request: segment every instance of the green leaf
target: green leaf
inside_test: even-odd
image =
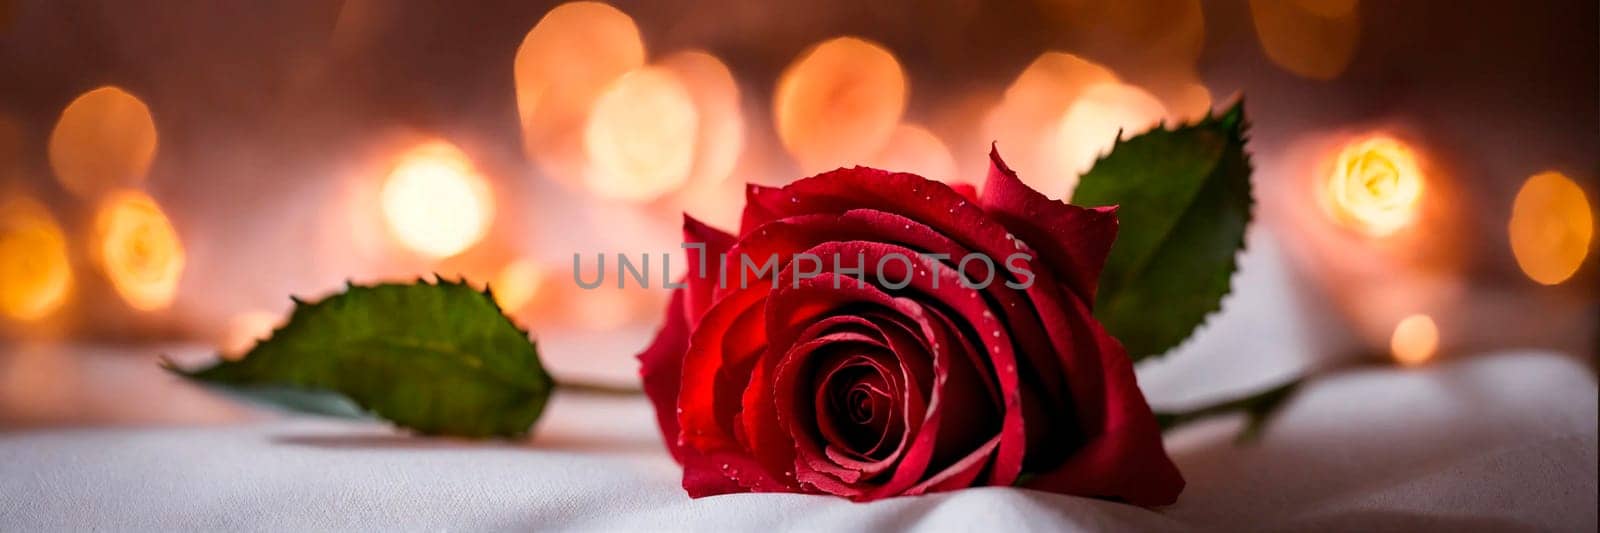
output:
[[[1100,279],[1095,314],[1136,360],[1163,353],[1181,343],[1220,305],[1221,300],[1229,291],[1237,253],[1244,245],[1245,229],[1251,218],[1251,165],[1245,150],[1247,124],[1241,101],[1220,116],[1214,116],[1174,129],[1159,128],[1119,142],[1081,178],[1072,202],[1086,206],[1118,205],[1119,233]]]
[[[540,415],[555,384],[541,366],[535,344],[503,314],[487,291],[477,291],[462,282],[419,282],[412,284],[349,285],[345,292],[311,304],[298,301],[288,323],[237,361],[222,361],[202,369],[186,371],[165,362],[169,370],[209,384],[259,390],[285,386],[338,392],[381,417],[421,433],[472,437],[525,435]]]

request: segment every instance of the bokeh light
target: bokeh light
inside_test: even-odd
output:
[[[494,215],[493,198],[487,183],[460,149],[446,141],[433,141],[421,145],[402,155],[384,182],[380,194],[381,209],[391,234],[408,249],[433,258],[449,257],[465,250],[483,238]]]
[[[613,286],[606,285],[594,290],[581,291],[569,294],[564,307],[568,315],[566,319],[575,327],[589,331],[614,331],[638,319],[647,296],[640,288],[618,289]]]
[[[6,317],[20,321],[33,321],[48,316],[63,304],[73,281],[67,242],[62,230],[46,208],[34,199],[20,194],[9,194],[0,200],[0,310]]]
[[[690,181],[697,184],[713,184],[726,178],[732,173],[745,146],[744,118],[741,110],[739,88],[729,68],[715,56],[698,49],[675,53],[660,61],[658,66],[671,72],[688,91],[698,112],[693,169],[690,174]]]
[[[1060,52],[1049,52],[1039,56],[1024,69],[1006,90],[1003,99],[986,117],[983,128],[987,138],[995,141],[1001,154],[1023,181],[1035,189],[1057,198],[1068,191],[1079,175],[1075,169],[1060,167],[1055,154],[1054,137],[1063,117],[1086,88],[1097,84],[1118,82],[1117,76],[1106,67],[1074,55]]]
[[[497,303],[505,313],[513,313],[525,307],[539,296],[545,282],[544,273],[537,263],[527,258],[520,258],[509,263],[500,270],[489,287]]]
[[[902,124],[897,126],[883,150],[871,160],[871,165],[889,171],[913,173],[926,178],[949,183],[961,182],[956,175],[956,163],[948,147],[935,135],[924,127],[914,124]],[[974,180],[966,180],[969,184]]]
[[[694,102],[687,90],[670,71],[654,67],[647,67],[624,75],[608,87],[596,101],[585,130],[584,145],[592,166],[584,183],[590,191],[603,198],[633,201],[648,201],[679,188],[688,180],[694,160],[696,135],[699,119]]]
[[[1075,50],[1122,65],[1136,64],[1155,70],[1192,67],[1201,54],[1205,44],[1205,12],[1201,0],[1038,0],[1045,12],[1064,24],[1066,44]]]
[[[184,248],[175,229],[159,205],[147,195],[133,190],[125,190],[109,195],[99,208],[96,217],[97,239],[96,253],[102,269],[116,291],[131,308],[148,311],[166,308],[175,297],[186,261]]]
[[[1508,227],[1511,248],[1518,264],[1524,274],[1540,284],[1555,285],[1567,280],[1581,267],[1588,253],[1594,230],[1593,212],[1583,190],[1572,180],[1559,172],[1548,171],[1534,175],[1525,181],[1515,198]]]
[[[1060,120],[1056,130],[1050,138],[1053,145],[1054,166],[1065,171],[1060,181],[1040,191],[1053,198],[1070,199],[1080,175],[1089,170],[1097,159],[1109,151],[1120,136],[1129,137],[1148,130],[1164,118],[1167,113],[1162,103],[1147,92],[1137,87],[1116,83],[1100,83],[1086,87]]]
[[[1167,111],[1167,117],[1171,123],[1191,123],[1201,120],[1212,111],[1212,95],[1209,89],[1198,80],[1189,77],[1170,80],[1162,80],[1161,84],[1150,88],[1152,94],[1160,99]]]
[[[134,185],[144,178],[157,151],[158,140],[156,128],[149,109],[139,98],[117,87],[105,86],[84,93],[70,103],[62,112],[49,139],[48,152],[50,164],[57,178],[66,189],[81,196],[93,196],[121,187]]]
[[[1271,61],[1283,69],[1302,77],[1320,80],[1330,80],[1336,78],[1345,71],[1354,56],[1361,37],[1358,0],[1251,0],[1249,3],[1257,35],[1264,52]]]
[[[1395,327],[1390,344],[1392,354],[1396,361],[1405,366],[1415,366],[1426,362],[1434,356],[1439,343],[1439,331],[1433,319],[1425,314],[1414,314],[1402,319]]]
[[[708,183],[688,191],[680,197],[683,213],[690,215],[701,221],[719,228],[738,228],[745,201],[746,181],[739,179],[725,179],[719,181]],[[682,272],[684,268],[676,267],[675,272]]]
[[[613,7],[599,2],[571,2],[553,8],[528,32],[517,51],[514,61],[515,86],[525,151],[550,177],[574,183],[581,179],[584,163],[583,140],[586,118],[595,100],[613,80],[644,65],[645,48],[632,18]]]
[[[876,154],[889,139],[905,108],[908,90],[906,77],[894,55],[878,44],[854,37],[840,37],[816,45],[790,64],[780,77],[774,96],[774,116],[779,138],[805,174],[858,164]]]
[[[258,310],[241,312],[229,319],[224,336],[218,347],[222,357],[229,359],[239,359],[259,342],[270,337],[273,332],[286,319],[282,314]]]
[[[1348,143],[1336,156],[1322,192],[1324,210],[1337,221],[1371,236],[1388,235],[1405,226],[1415,219],[1424,190],[1426,179],[1414,152],[1410,147],[1391,137],[1379,135]]]

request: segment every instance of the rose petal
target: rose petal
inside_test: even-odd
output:
[[[687,347],[689,334],[684,308],[684,295],[682,290],[673,291],[667,310],[667,316],[651,345],[637,356],[640,363],[640,373],[644,392],[655,408],[658,423],[666,445],[674,458],[683,463],[683,445],[679,436],[679,426],[677,418],[677,398],[681,380],[682,360]]]
[[[812,380],[816,390],[813,400],[819,430],[829,443],[825,454],[836,463],[866,475],[874,474],[864,470],[880,463],[885,445],[894,446],[899,445],[899,436],[895,430],[900,425],[898,403],[903,386],[900,382],[899,367],[890,353],[880,350],[871,350],[847,356],[836,353],[830,355],[813,375],[822,377]],[[863,403],[865,420],[839,420],[836,415],[856,409],[851,403]],[[831,353],[841,349],[841,342],[832,340]],[[863,440],[862,429],[870,431]],[[842,389],[846,396],[839,396]]]
[[[906,220],[920,221],[935,233],[1004,264],[1013,253],[1038,254],[1032,247],[947,185],[908,174],[858,167],[829,172],[795,182],[782,188],[753,187],[748,190],[743,244],[763,234],[785,234],[789,232],[763,226],[781,219],[806,215],[843,216],[851,210],[865,209]],[[1057,285],[1051,268],[1032,268],[1044,261],[1036,256],[1028,264],[1034,281],[1025,291],[1028,304],[1006,302],[1000,308],[1009,329],[1015,330],[1029,382],[1037,380],[1046,397],[1042,403],[1049,409],[1034,409],[1038,413],[1064,413],[1070,410],[1060,377],[1072,378],[1071,339],[1062,331],[1064,300],[1076,294]],[[1050,434],[1030,437],[1030,451],[1045,451],[1033,456],[1057,460],[1072,432],[1066,421],[1047,421],[1034,425]],[[1050,348],[1045,350],[1027,328],[1022,317],[1032,311],[1046,330]],[[1010,461],[1003,461],[991,483],[1006,483],[1000,480],[1009,474]],[[1005,278],[997,277],[993,288],[1002,291]],[[1058,357],[1063,363],[1051,362]]]
[[[988,303],[979,292],[962,286],[957,273],[948,269],[935,269],[924,261],[910,280],[909,290],[925,295],[961,316],[964,321],[979,329],[978,337],[996,374],[1003,400],[1000,424],[1002,440],[999,446],[999,460],[991,473],[992,484],[1009,484],[1020,471],[1027,440],[1023,424],[1016,360],[1009,332],[988,313]],[[876,277],[881,258],[892,253],[914,258],[916,253],[906,248],[878,243],[852,241],[823,243],[809,251],[820,256],[865,257],[868,277]],[[936,435],[939,395],[936,388],[935,398],[929,402],[930,419],[924,422],[923,434],[897,469],[894,480],[883,489],[890,494],[908,487],[920,479],[921,469],[908,469],[906,464],[919,460],[932,460],[932,442],[922,440]],[[842,293],[881,294],[880,290],[873,286],[858,287],[853,280],[834,286],[820,287],[819,282],[832,283],[834,276],[825,274],[819,277],[799,281],[800,289],[824,293]],[[943,328],[932,325],[933,319],[924,315],[920,306],[898,297],[893,305],[922,325],[924,338],[943,337]],[[947,358],[934,364],[936,374],[958,365],[948,358],[957,344],[949,338],[935,339],[935,356]],[[811,302],[819,295],[788,296],[801,291],[790,288],[794,280],[782,279],[772,298],[772,307],[787,299]],[[908,274],[903,261],[883,261],[885,279],[902,280]],[[982,384],[976,386],[977,395],[948,400],[959,403],[966,410],[984,396]],[[951,430],[970,431],[971,424],[951,425]],[[956,451],[964,454],[988,436]],[[934,288],[933,275],[941,277],[940,285]],[[959,373],[958,377],[971,378],[976,373]],[[905,479],[907,472],[916,477]]]
[[[1089,314],[1087,307],[1078,302],[1077,308],[1082,354],[1097,354],[1103,383],[1099,396],[1074,396],[1083,410],[1101,413],[1087,429],[1090,438],[1061,465],[1032,479],[1027,487],[1068,494],[1118,499],[1142,506],[1166,505],[1174,502],[1186,483],[1165,451],[1159,427],[1137,384],[1132,363],[1119,343],[1106,332]]]
[[[973,483],[994,456],[994,452],[1000,441],[1000,436],[997,435],[974,451],[949,466],[945,469],[906,491],[906,495],[915,495],[927,492],[937,492],[971,487]]]
[[[682,290],[674,292],[668,308],[668,317],[649,348],[637,356],[641,363],[640,371],[645,393],[655,408],[663,439],[671,455],[684,467],[683,486],[692,497],[745,491],[713,465],[714,461],[693,448],[686,445],[680,437],[677,413],[677,399],[681,376],[682,358],[688,343],[688,329],[683,302]]]
[[[1116,206],[1084,208],[1053,200],[1025,185],[1001,158],[996,148],[992,147],[990,155],[991,167],[979,203],[987,213],[1031,245],[1051,271],[1086,302],[1093,302],[1100,273],[1117,234]]]
[[[887,482],[843,483],[843,479],[823,474],[810,488],[863,500],[903,493],[971,485],[987,472],[987,484],[1011,484],[1027,459],[1029,471],[1046,470],[1029,484],[1045,490],[1121,499],[1146,506],[1172,501],[1184,483],[1162,448],[1159,431],[1133,377],[1130,361],[1088,313],[1098,275],[1116,232],[1112,209],[1083,209],[1052,201],[1023,186],[994,152],[985,194],[974,203],[966,192],[913,176],[860,168],[825,173],[781,188],[749,187],[738,249],[798,251],[845,238],[888,242],[835,242],[827,244],[882,251],[909,245],[924,232],[964,248],[1002,258],[1013,250],[1034,254],[1035,282],[1022,300],[973,292],[976,304],[916,285],[910,290],[933,295],[942,307],[925,307],[909,299],[892,297],[872,286],[856,288],[891,300],[890,308],[914,322],[912,335],[934,347],[934,386],[920,426]],[[711,380],[710,416],[733,444],[715,454],[744,452],[740,462],[722,465],[735,473],[754,463],[747,454],[778,443],[772,397],[777,351],[752,349],[748,339],[723,339],[735,349],[705,350],[703,364],[716,363]],[[1000,431],[981,443],[951,446],[944,437],[971,424],[946,419],[942,401],[971,406],[994,398],[981,392],[956,401],[943,390],[952,355],[980,352],[977,362],[991,361],[1004,409]],[[762,338],[793,337],[803,326],[794,320],[773,320],[783,287],[768,294]],[[766,456],[760,475],[726,475],[745,487],[805,488],[767,477],[787,454]],[[796,470],[820,458],[845,470],[866,473],[846,456],[807,452],[794,459]],[[1000,325],[992,342],[981,325],[970,335],[963,324],[983,324],[973,313],[995,303]],[[710,321],[717,304],[742,289],[711,289],[704,311]],[[824,232],[816,220],[781,228],[775,224],[830,217],[858,216]],[[741,375],[754,377],[732,405],[725,400]],[[686,359],[681,394],[689,397],[694,366]],[[1030,334],[1029,306],[1044,332]],[[686,296],[687,322],[694,322],[695,300]],[[725,336],[733,324],[721,316],[716,323]],[[977,336],[982,346],[962,346],[969,336]],[[962,319],[958,322],[941,315],[944,307]],[[873,319],[904,328],[899,319]],[[811,223],[814,235],[795,229]],[[753,317],[746,308],[739,329]],[[794,297],[794,301],[815,304],[815,299]],[[699,424],[684,422],[683,434]],[[687,488],[691,461],[685,460]],[[905,270],[901,261],[887,268]],[[932,463],[939,472],[925,475]],[[1048,381],[1063,375],[1066,383]]]
[[[740,445],[731,425],[730,409],[734,411],[754,359],[765,347],[763,330],[758,325],[766,290],[760,288],[735,293],[716,302],[701,319],[699,326],[694,329],[685,352],[678,400],[680,433],[687,444],[704,452],[739,449]],[[745,326],[735,331],[735,323]]]
[[[777,366],[781,361],[780,355],[769,349],[757,366],[744,396],[745,410],[741,418],[758,460],[772,472],[778,472],[784,481],[794,482],[795,450],[803,448],[819,456],[822,449],[794,431],[795,418],[791,401],[799,397],[799,391],[776,386]],[[785,332],[773,337],[785,339],[778,346],[802,346],[813,340],[831,335],[854,334],[857,340],[895,351],[905,351],[889,347],[889,338],[874,324],[859,316],[835,315],[817,319],[813,317],[805,320],[807,324],[800,333]],[[908,422],[899,448],[883,461],[882,467],[857,468],[868,476],[888,467],[903,450],[927,409],[922,399],[924,394],[917,383],[930,380],[926,362],[919,365],[918,358],[900,358],[901,370],[914,383],[906,389],[905,414],[901,417]],[[791,400],[780,413],[777,407],[777,397]],[[777,315],[769,305],[766,314],[772,322]]]
[[[973,202],[978,201],[979,195],[978,191],[972,184],[962,183],[950,184],[952,189],[963,197]]]
[[[911,445],[905,449],[889,480],[880,485],[857,485],[851,477],[840,478],[830,474],[831,462],[819,462],[815,448],[807,448],[803,440],[799,444],[802,448],[796,463],[797,475],[821,491],[860,500],[869,500],[898,494],[919,481],[933,457],[937,443],[941,440],[948,441],[949,430],[941,433],[939,421],[944,414],[935,407],[942,401],[957,405],[982,405],[971,401],[982,397],[982,386],[972,382],[975,376],[970,370],[958,372],[954,381],[947,372],[962,365],[953,364],[951,350],[935,350],[934,356],[940,359],[931,366],[936,384],[933,395]],[[769,305],[769,317],[788,316],[792,309],[809,305],[820,300],[858,301],[872,304],[880,308],[895,309],[897,313],[921,314],[921,307],[903,298],[891,298],[875,287],[840,281],[838,288],[833,288],[833,274],[824,274],[817,278],[805,279],[791,285],[788,279],[773,296]],[[932,346],[950,346],[955,343],[929,328],[925,321],[917,328],[920,335],[938,338],[930,342]],[[881,319],[873,321],[874,325],[900,327],[898,321]],[[949,431],[969,432],[980,425],[952,426]],[[913,361],[903,350],[898,350],[901,361]],[[907,419],[914,422],[917,413],[913,409]],[[781,387],[779,391],[793,391],[793,387]]]
[[[905,298],[896,298],[903,312],[912,317],[933,345],[935,383],[934,392],[926,410],[927,414],[913,446],[909,448],[889,480],[876,490],[857,499],[866,500],[905,494],[926,477],[929,468],[936,468],[970,448],[976,435],[995,434],[990,440],[1000,440],[1006,433],[995,426],[996,411],[1007,413],[999,404],[984,408],[980,379],[976,367],[961,363],[974,360],[968,355],[976,349],[964,336],[954,335],[931,316],[932,308],[915,303]],[[1011,418],[1008,413],[1001,418]]]
[[[817,396],[825,390],[827,383],[843,369],[835,351],[841,347],[837,340],[824,337],[800,345],[780,362],[774,388],[782,394],[776,401],[782,425],[787,429],[799,456],[799,477],[801,481],[816,481],[810,477],[813,473],[826,475],[848,484],[857,482],[868,473],[833,459],[827,451],[831,447],[848,446],[847,440],[832,419],[832,413],[824,402],[817,401]],[[880,347],[879,356],[887,355]]]
[[[714,302],[713,297],[715,290],[720,285],[723,268],[723,257],[733,245],[735,240],[733,236],[705,224],[686,214],[683,221],[684,244],[704,244],[703,254],[696,250],[685,249],[688,259],[688,271],[685,277],[687,291],[685,303],[691,325],[698,324],[699,319]]]
[[[757,234],[749,235],[730,251],[731,256],[747,254],[763,257],[771,255],[789,257],[824,242],[858,240],[899,244],[925,253],[947,256],[947,260],[939,262],[938,270],[954,270],[960,266],[960,258],[973,252],[928,226],[894,214],[868,209],[853,209],[838,215],[802,215],[777,220],[764,225]],[[1029,300],[1042,300],[1040,307],[1056,310],[1062,304],[1047,300],[1053,294],[1047,281],[1025,294],[1006,287],[998,277],[983,293],[996,301],[997,318],[1005,323],[1021,353],[1026,356],[1027,372],[1022,373],[1030,388],[1042,392],[1045,403],[1064,413],[1068,408],[1068,397],[1061,367],[1057,357],[1058,346],[1068,346],[1066,339],[1057,340],[1048,337],[1040,317],[1058,318],[1060,311],[1036,313]],[[987,278],[976,271],[983,266],[983,262],[974,261],[968,264],[970,277]],[[824,258],[825,266],[831,266],[831,258]]]
[[[792,484],[771,475],[749,454],[739,433],[734,418],[739,406],[741,386],[735,388],[728,375],[748,372],[756,354],[765,347],[758,343],[761,336],[759,303],[766,294],[762,291],[748,291],[715,303],[691,335],[683,362],[683,372],[678,395],[679,437],[684,447],[684,486],[692,497],[753,490],[776,490],[792,488]],[[733,330],[740,322],[748,325]]]
[[[1033,429],[1027,432],[1026,460],[1032,465],[1057,465],[1076,441],[1071,402],[1067,389],[1063,361],[1072,355],[1071,338],[1060,325],[1066,320],[1063,299],[1074,297],[1049,283],[1049,276],[1041,276],[1040,281],[1022,293],[995,281],[982,293],[995,302],[992,319],[999,321],[1012,336],[1020,354],[1024,355],[1019,375],[1024,393],[1020,395],[1026,425]],[[792,257],[795,248],[813,243],[859,239],[897,243],[932,254],[943,254],[953,258],[963,257],[970,251],[924,224],[894,214],[868,209],[853,209],[838,215],[799,215],[770,222],[736,246],[732,253],[736,255],[746,250],[759,255],[772,254]],[[1096,378],[1079,379],[1098,388]],[[958,265],[945,264],[940,270],[954,270]],[[986,274],[968,273],[980,279],[986,278]],[[985,380],[992,388],[998,382]],[[1048,333],[1041,319],[1050,325]]]
[[[905,450],[913,432],[919,428],[926,411],[919,382],[931,381],[927,364],[919,360],[931,358],[924,347],[908,342],[900,335],[881,329],[883,324],[865,320],[865,312],[854,315],[832,315],[818,320],[802,334],[794,338],[799,344],[779,361],[772,393],[777,399],[779,420],[794,445],[798,455],[794,465],[797,478],[825,492],[845,496],[859,496],[865,488],[854,486],[865,476],[872,476],[889,468]],[[797,401],[803,396],[809,397],[817,391],[808,377],[817,373],[809,359],[810,352],[840,340],[837,334],[814,337],[819,326],[845,324],[865,327],[879,335],[872,345],[889,348],[900,365],[899,390],[904,395],[896,399],[905,421],[899,444],[894,451],[877,461],[841,461],[837,449],[832,455],[814,439],[818,418],[810,402]],[[893,303],[885,295],[869,287],[857,287],[852,283],[847,291],[812,290],[807,279],[797,290],[805,296],[787,297],[775,294],[769,301],[768,312],[769,322],[804,323],[832,309],[856,303],[869,303],[881,306]]]
[[[733,493],[752,492],[785,491],[793,492],[795,487],[769,475],[757,462],[741,452],[718,451],[707,454],[693,461],[685,461],[684,466],[683,485],[687,493],[693,498]]]

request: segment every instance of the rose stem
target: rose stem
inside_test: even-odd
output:
[[[620,396],[634,396],[643,394],[642,388],[632,385],[598,383],[590,381],[572,380],[561,379],[556,381],[556,390],[571,392],[589,395]]]
[[[1183,411],[1169,412],[1156,412],[1157,424],[1165,431],[1193,422],[1217,416],[1243,411],[1247,417],[1247,423],[1235,440],[1242,442],[1250,440],[1257,436],[1265,423],[1278,408],[1285,404],[1287,400],[1304,381],[1305,377],[1299,377],[1268,389],[1217,403]]]

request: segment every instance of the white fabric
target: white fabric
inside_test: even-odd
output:
[[[1333,375],[1308,385],[1256,444],[1232,445],[1238,419],[1215,420],[1173,433],[1166,444],[1190,483],[1177,505],[1157,510],[1010,488],[990,488],[861,504],[825,497],[764,494],[688,499],[678,486],[678,470],[660,446],[649,406],[640,398],[557,396],[531,443],[478,443],[404,436],[376,423],[267,415],[242,423],[101,429],[53,429],[0,433],[0,530],[492,530],[1019,531],[1238,529],[1487,529],[1596,530],[1596,384],[1589,370],[1563,356],[1518,352],[1464,360],[1416,370],[1368,369]]]
[[[1176,505],[1157,510],[1010,488],[990,488],[861,504],[825,497],[761,494],[689,500],[678,486],[679,471],[661,446],[651,411],[643,399],[557,395],[531,442],[483,443],[410,437],[380,424],[255,413],[157,371],[151,354],[168,353],[192,363],[211,357],[204,347],[139,348],[68,345],[0,346],[0,428],[35,428],[0,433],[0,531],[67,530],[472,530],[1015,531],[1242,529],[1310,530],[1521,529],[1594,531],[1596,527],[1597,390],[1592,371],[1567,356],[1527,351],[1452,360],[1419,369],[1371,368],[1326,376],[1304,387],[1255,444],[1233,445],[1238,418],[1209,421],[1171,433],[1165,443],[1189,483]],[[1346,351],[1326,342],[1329,312],[1314,308],[1319,298],[1295,298],[1298,289],[1265,232],[1256,231],[1224,310],[1175,353],[1140,368],[1140,386],[1157,407],[1191,405],[1282,380],[1324,363],[1326,354]],[[562,378],[627,382],[636,378],[635,354],[652,332],[636,328],[599,335],[548,332],[539,339],[548,368]],[[62,424],[101,429],[59,429]]]

